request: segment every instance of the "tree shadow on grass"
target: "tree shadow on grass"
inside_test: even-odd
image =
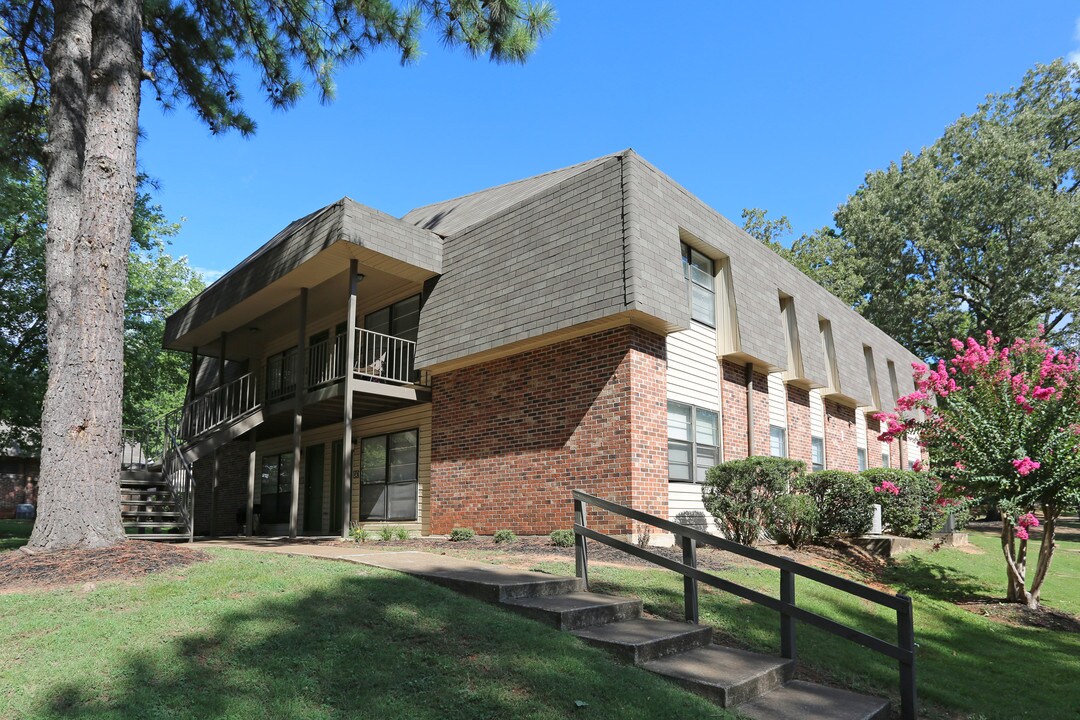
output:
[[[48,688],[44,704],[31,717],[69,718],[359,718],[429,720],[446,718],[589,717],[654,718],[670,707],[671,717],[718,717],[716,708],[640,670],[615,663],[601,651],[581,645],[575,638],[415,579],[385,571],[363,570],[354,575],[324,581],[318,589],[257,600],[235,600],[238,609],[220,612],[204,626],[160,643],[132,642],[133,650],[107,670],[105,688],[98,678],[66,678]]]
[[[881,579],[896,588],[898,593],[907,594],[918,593],[928,597],[953,603],[989,601],[995,599],[989,595],[985,583],[976,577],[935,561],[933,556],[926,556],[910,554],[889,565],[882,571]]]

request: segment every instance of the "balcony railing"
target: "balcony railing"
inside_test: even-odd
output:
[[[366,379],[405,384],[412,384],[415,380],[414,364],[415,352],[415,342],[392,336],[363,329],[356,329],[356,362],[354,368],[356,374]]]
[[[346,358],[346,336],[342,334],[330,339],[322,340],[309,346],[308,351],[307,371],[309,388],[314,388],[340,380],[345,376]]]
[[[180,442],[187,442],[255,411],[259,406],[259,401],[254,373],[248,373],[195,399],[186,405],[166,415],[164,419],[166,436],[170,434]]]

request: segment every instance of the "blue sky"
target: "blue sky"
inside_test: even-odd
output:
[[[553,0],[561,20],[526,66],[492,65],[428,41],[420,63],[402,69],[393,53],[381,53],[339,73],[337,100],[324,106],[314,93],[287,112],[270,110],[252,81],[245,93],[247,108],[260,125],[255,137],[212,136],[185,107],[164,114],[147,91],[141,114],[140,166],[162,183],[156,196],[170,218],[184,220],[172,249],[209,274],[228,269],[292,220],[345,195],[391,214],[630,147],[736,223],[742,208],[754,206],[790,217],[796,234],[830,223],[835,207],[857,188],[866,173],[936,140],[946,125],[975,107],[988,93],[1008,90],[1033,64],[1080,52],[1080,6],[1074,2],[740,3],[716,2],[650,3]]]

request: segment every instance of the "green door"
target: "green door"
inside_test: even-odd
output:
[[[330,526],[328,530],[330,534],[339,534],[342,530],[342,466],[343,440],[337,440],[332,443],[330,466],[331,464],[330,493],[330,511],[329,518]]]
[[[318,444],[305,449],[305,475],[303,531],[307,533],[318,534],[323,533],[322,524],[323,491],[324,477],[324,444]]]

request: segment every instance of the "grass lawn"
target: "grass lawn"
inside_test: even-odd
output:
[[[259,720],[307,718],[370,718],[374,720],[468,718],[728,718],[734,716],[643,671],[614,662],[606,653],[583,645],[573,637],[407,576],[344,563],[215,549],[212,561],[135,582],[100,583],[91,592],[75,589],[0,596],[0,718],[251,718]]]
[[[972,534],[975,552],[951,549],[902,555],[887,577],[894,587],[913,596],[916,628],[918,685],[925,718],[1030,718],[1080,719],[1080,626],[1070,632],[1003,623],[957,606],[954,602],[1004,597],[1004,572],[997,535]],[[875,653],[811,627],[801,626],[798,632],[800,663],[811,673],[867,693],[891,696],[898,706],[898,673],[894,663]],[[700,596],[701,619],[738,644],[779,655],[779,618],[775,613],[704,586]],[[674,619],[682,619],[682,578],[663,570],[593,566],[590,577],[598,590],[642,597],[647,611]],[[798,580],[798,605],[889,640],[895,640],[895,617],[890,611],[809,581]],[[1074,521],[1058,539],[1059,547],[1043,593],[1046,606],[1080,614],[1080,529]],[[778,596],[778,574],[775,570],[742,566],[718,573],[741,584]],[[573,574],[572,562],[541,562],[537,569]]]
[[[33,520],[9,520],[0,520],[0,551],[15,549],[26,544],[30,535],[33,525]]]

